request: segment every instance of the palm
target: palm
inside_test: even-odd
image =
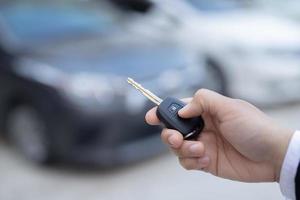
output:
[[[225,135],[223,130],[228,131],[230,131],[230,134],[234,134],[234,130],[229,130],[226,124],[221,124],[214,122],[209,122],[207,130],[202,133],[200,139],[205,144],[206,150],[206,154],[211,158],[211,162],[208,168],[205,170],[217,176],[229,179],[243,181],[251,182],[268,181],[274,181],[276,178],[274,170],[271,164],[265,161],[252,161],[256,159],[250,156],[252,155],[245,155],[241,154],[243,146],[240,146],[238,150],[226,139],[222,135]],[[207,121],[211,119],[206,116]],[[223,134],[222,133],[219,131],[223,131]]]

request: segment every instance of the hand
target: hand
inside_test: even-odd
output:
[[[229,179],[247,182],[264,182],[279,181],[281,166],[293,131],[280,127],[262,112],[250,104],[241,100],[228,98],[212,91],[201,89],[195,95],[192,99],[187,100],[188,104],[179,111],[179,115],[184,118],[196,117],[201,115],[205,122],[205,127],[197,141],[185,141],[179,132],[169,129],[163,129],[161,136],[163,141],[170,146],[170,147],[178,157],[182,166],[187,169],[203,170],[217,176]],[[160,122],[156,115],[156,106],[146,114],[146,121],[151,125],[158,125]]]

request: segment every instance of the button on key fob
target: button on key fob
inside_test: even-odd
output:
[[[190,118],[186,119],[182,118],[178,115],[178,111],[186,105],[186,104],[176,98],[168,97],[162,101],[158,106],[157,111],[157,115],[158,117],[165,126],[170,129],[174,129],[178,131],[183,135],[185,139],[196,139],[202,130],[204,126],[204,122],[202,118],[203,117]]]

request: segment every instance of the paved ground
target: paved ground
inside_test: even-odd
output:
[[[238,199],[249,200],[256,199],[261,200],[270,199],[274,200],[283,198],[280,193],[279,188],[277,184],[246,184],[223,180],[200,172],[187,172],[180,168],[175,158],[170,154],[166,154],[151,160],[118,170],[105,172],[85,172],[67,169],[57,168],[43,168],[34,166],[20,158],[12,151],[4,145],[0,145],[0,200],[63,200],[77,200],[81,199],[88,200],[117,200],[121,199],[126,200],[139,200],[170,199],[174,200],[199,199],[211,200],[224,199]],[[266,110],[270,115],[276,118],[279,123],[294,128],[300,128],[300,105],[294,105],[278,109]]]

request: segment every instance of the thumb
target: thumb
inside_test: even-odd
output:
[[[213,116],[221,117],[220,116],[220,115],[225,109],[230,100],[230,98],[224,96],[210,90],[204,89],[199,89],[195,94],[192,100],[184,107],[178,112],[181,117],[185,118],[189,118],[196,117],[200,116],[203,112],[208,113]]]

